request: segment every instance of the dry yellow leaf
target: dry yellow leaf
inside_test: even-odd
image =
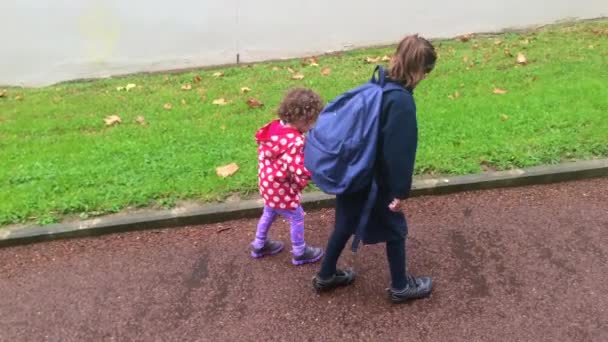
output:
[[[216,171],[217,175],[224,178],[229,177],[233,175],[239,170],[239,166],[235,163],[234,163],[229,164],[224,166],[218,167],[217,166]]]
[[[182,99],[181,102],[182,105],[187,105],[187,103],[185,99]]]
[[[220,98],[218,99],[217,99],[212,102],[214,105],[218,105],[222,106],[228,104],[228,103],[225,98]]]
[[[391,61],[392,58],[390,56],[386,55],[385,54],[382,58],[382,61],[386,62]]]
[[[5,97],[7,93],[7,90],[5,89],[0,89],[0,98]]]
[[[287,68],[288,72],[289,72],[293,74],[295,73],[295,70],[293,68],[289,67]]]
[[[224,73],[222,72],[215,72],[213,75],[213,77],[219,78],[224,76]]]
[[[202,82],[201,81],[202,79],[200,75],[197,75],[193,76],[193,82],[196,83]]]
[[[466,63],[470,62],[469,61],[469,56],[464,55],[466,56],[463,57],[463,62]]]
[[[121,118],[117,115],[112,115],[105,118],[104,121],[107,126],[110,126],[122,122]]]
[[[183,85],[181,86],[181,90],[188,91],[192,90],[192,85],[188,84]]]
[[[518,53],[517,58],[517,63],[523,65],[527,64],[528,62],[527,58],[526,57],[523,53]]]
[[[248,87],[242,87],[241,90],[242,93],[247,93],[251,91],[252,90]]]
[[[503,114],[500,116],[500,119],[503,121],[507,121],[509,118],[507,115]]]
[[[496,44],[497,46],[502,44],[502,41],[498,39],[497,38],[494,42],[495,46]]]
[[[322,69],[320,73],[323,76],[327,76],[331,73],[331,69],[332,68],[326,67]]]
[[[163,108],[167,110],[171,110],[172,109],[172,105],[171,103],[168,103],[164,104]]]
[[[507,93],[508,91],[504,89],[498,88],[494,88],[493,93],[497,95],[503,95]]]
[[[141,116],[137,116],[136,121],[138,123],[142,125],[143,125],[147,122],[145,122],[145,118],[144,117],[140,115]]]
[[[24,98],[23,95],[16,95],[14,99],[18,101],[24,100],[22,99]]]
[[[279,71],[280,69],[280,68],[275,66],[275,67],[272,68],[273,71]]]
[[[246,101],[247,105],[251,108],[257,108],[265,105],[260,101],[254,98],[251,98]]]
[[[367,63],[371,63],[370,64],[374,63],[378,63],[381,59],[381,57],[366,57],[364,61]]]
[[[133,83],[129,84],[124,88],[128,91],[129,91],[137,86],[135,85],[137,84],[131,84]]]
[[[299,73],[295,73],[294,75],[293,73],[292,79],[296,80],[300,80],[304,79],[305,76],[303,74]]]
[[[117,91],[121,91],[125,90],[125,87],[120,86],[116,88]]]

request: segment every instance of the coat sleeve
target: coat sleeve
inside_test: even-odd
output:
[[[393,95],[388,98],[383,109],[384,117],[382,124],[382,152],[382,156],[384,175],[387,178],[383,181],[387,184],[392,196],[399,199],[404,199],[408,197],[410,192],[416,156],[418,134],[415,103],[411,94],[400,92],[393,92],[386,95]]]
[[[297,184],[299,189],[302,190],[307,186],[311,178],[311,174],[304,165],[304,140],[298,139],[292,144],[288,148],[287,153],[290,158],[288,158],[289,161],[288,166],[290,173],[291,182]]]

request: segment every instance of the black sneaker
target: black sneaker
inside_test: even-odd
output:
[[[432,279],[429,277],[418,277],[408,276],[408,285],[404,288],[399,290],[391,288],[388,290],[390,298],[393,303],[402,303],[410,300],[421,299],[430,296],[432,289]]]
[[[275,255],[279,253],[283,250],[284,246],[283,242],[278,241],[268,240],[265,243],[264,247],[263,247],[259,249],[252,248],[251,255],[254,258],[261,258],[267,256]]]
[[[292,259],[292,263],[295,265],[302,265],[312,263],[319,261],[322,257],[324,253],[322,248],[306,246],[303,254],[298,256],[294,256]]]
[[[355,279],[356,275],[352,270],[345,271],[337,270],[335,274],[331,278],[327,279],[322,279],[317,275],[312,279],[314,289],[319,292],[331,290],[338,287],[347,286],[353,283]]]

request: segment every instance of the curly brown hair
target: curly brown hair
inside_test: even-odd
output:
[[[303,88],[296,88],[289,91],[285,96],[278,109],[278,115],[280,119],[286,123],[294,123],[303,120],[306,122],[312,122],[317,119],[324,106],[324,101],[317,93],[309,89]]]

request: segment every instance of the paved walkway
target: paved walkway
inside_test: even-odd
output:
[[[406,209],[410,217],[409,264],[412,272],[430,274],[435,278],[436,289],[431,299],[398,306],[388,303],[384,290],[389,282],[383,246],[364,246],[357,260],[360,276],[353,287],[320,296],[311,291],[310,281],[318,265],[294,268],[286,251],[276,257],[252,261],[248,256],[248,245],[253,236],[255,220],[244,220],[215,225],[132,233],[0,249],[0,341],[252,341],[256,340],[319,341],[608,341],[608,178],[556,185],[466,193],[447,196],[411,199]],[[333,211],[325,210],[307,214],[307,241],[316,245],[325,243],[333,221]],[[288,240],[288,226],[283,221],[274,228],[274,236]],[[341,262],[351,264],[353,258],[347,254]]]

